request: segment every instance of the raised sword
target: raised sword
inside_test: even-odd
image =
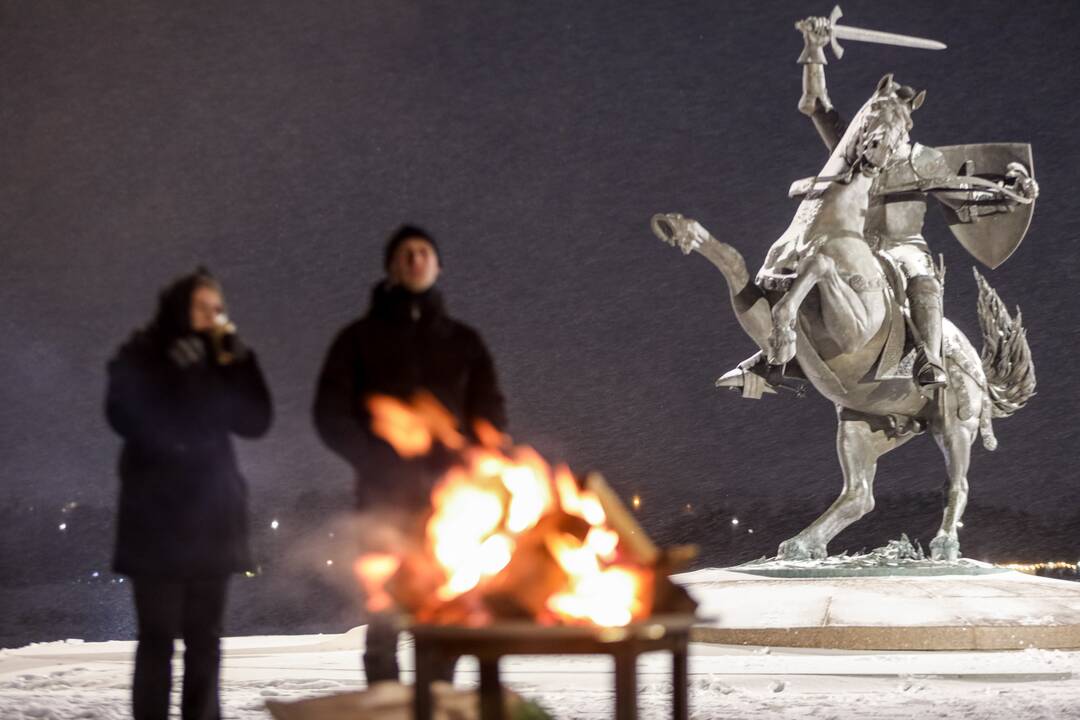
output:
[[[840,25],[838,21],[842,14],[840,6],[836,4],[828,19],[828,28],[829,42],[837,59],[842,57],[844,50],[839,43],[839,39],[933,50],[941,50],[947,47],[944,43],[930,39],[844,25]],[[800,21],[795,24],[795,28],[803,32],[809,29],[805,26],[805,21]]]

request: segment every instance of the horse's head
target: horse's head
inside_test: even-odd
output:
[[[898,85],[890,73],[881,79],[874,93],[857,115],[851,126],[855,133],[847,138],[846,155],[852,173],[857,171],[870,176],[877,175],[895,154],[910,149],[908,133],[912,126],[912,113],[920,107],[925,99],[926,90],[916,93],[911,87]]]

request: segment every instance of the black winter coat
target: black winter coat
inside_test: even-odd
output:
[[[177,367],[167,356],[168,343],[175,337],[158,322],[123,345],[109,365],[106,412],[109,423],[124,440],[119,462],[120,494],[117,533],[113,567],[116,572],[138,577],[153,576],[172,580],[219,576],[253,567],[248,541],[247,488],[238,468],[230,434],[253,438],[264,434],[272,423],[271,398],[254,354],[223,367],[211,361],[188,368]]]
[[[414,509],[426,506],[431,485],[446,459],[437,453],[426,459],[402,460],[386,442],[372,435],[365,400],[371,394],[383,394],[407,400],[420,390],[428,391],[456,417],[462,429],[468,432],[476,419],[485,419],[499,429],[505,428],[506,416],[493,362],[478,332],[446,315],[440,294],[434,288],[420,295],[381,283],[374,288],[368,314],[344,328],[336,337],[326,357],[318,383],[313,413],[316,428],[323,442],[352,466],[356,473],[357,503],[360,508],[385,505]]]

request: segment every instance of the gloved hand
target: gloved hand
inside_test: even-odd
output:
[[[221,334],[215,339],[216,359],[218,364],[225,365],[246,360],[250,353],[248,346],[243,342],[235,331]]]
[[[1006,178],[1012,182],[1014,191],[1027,198],[1033,200],[1037,198],[1039,194],[1039,187],[1037,182],[1030,175],[1026,167],[1020,163],[1016,162],[1011,162],[1006,166]]]
[[[796,29],[803,34],[804,42],[804,49],[798,61],[801,64],[811,63],[816,64],[827,64],[823,48],[831,41],[831,24],[829,18],[813,16],[800,21],[795,24]]]
[[[174,338],[168,349],[168,355],[171,361],[179,368],[186,369],[205,364],[207,360],[207,349],[205,341],[197,335],[190,334]]]
[[[238,338],[236,325],[222,312],[215,318],[213,327],[209,330],[209,338],[213,349],[214,361],[219,365],[228,365],[234,362],[244,362],[250,353],[248,347]]]

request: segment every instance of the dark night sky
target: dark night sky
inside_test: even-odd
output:
[[[623,492],[639,492],[654,513],[674,513],[685,503],[797,502],[801,513],[823,511],[839,489],[832,406],[818,396],[750,402],[712,390],[713,379],[753,350],[729,311],[723,279],[702,257],[687,258],[651,237],[647,219],[656,211],[682,211],[741,249],[755,268],[794,212],[787,185],[819,169],[826,155],[809,122],[795,110],[800,88],[798,18],[832,5],[770,2],[405,2],[398,0],[89,3],[4,1],[0,5],[0,480],[7,509],[36,506],[51,523],[65,501],[111,507],[118,440],[102,419],[105,362],[117,344],[150,316],[157,289],[173,276],[205,262],[223,278],[235,322],[260,355],[275,395],[278,420],[269,438],[243,447],[244,466],[258,507],[284,507],[306,489],[348,492],[349,471],[317,443],[308,416],[315,373],[333,333],[365,308],[386,233],[405,219],[429,227],[441,241],[446,269],[442,284],[452,313],[481,329],[497,360],[515,437],[581,469],[598,468]],[[943,54],[846,42],[847,55],[828,66],[831,96],[851,115],[886,71],[929,94],[911,137],[929,146],[985,141],[1030,141],[1042,192],[1029,235],[1013,259],[987,276],[1009,305],[1022,305],[1041,385],[1029,408],[995,425],[1001,447],[993,456],[977,446],[970,478],[973,498],[1046,516],[1077,517],[1076,378],[1080,151],[1075,2],[846,2],[848,23],[940,39],[951,46]],[[970,260],[932,210],[926,236],[949,265],[946,313],[979,344]],[[933,441],[923,437],[881,463],[878,488],[937,490],[945,473]],[[781,539],[764,529],[755,554],[771,554]],[[0,564],[18,566],[19,547],[3,547]]]

